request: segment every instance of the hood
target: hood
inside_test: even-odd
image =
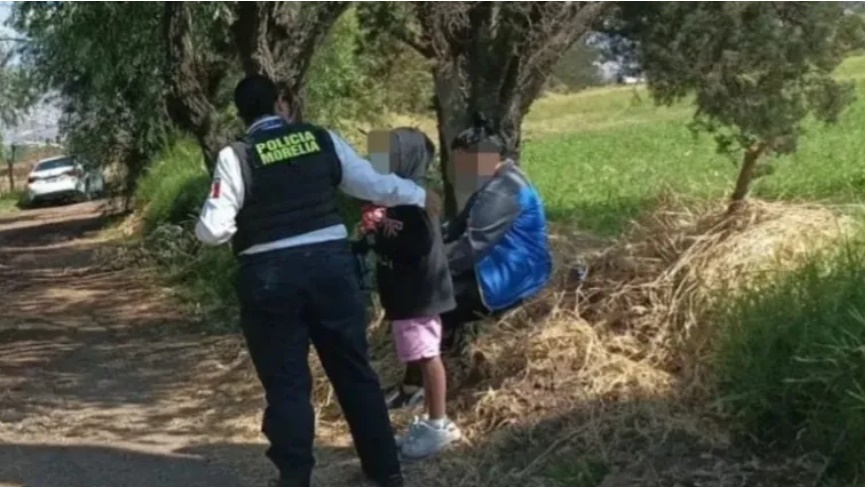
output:
[[[410,128],[398,128],[390,132],[390,161],[391,171],[396,175],[402,178],[411,180],[420,185],[424,184],[428,168],[434,159],[434,153],[431,143],[424,133],[416,129]]]

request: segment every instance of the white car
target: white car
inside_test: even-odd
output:
[[[28,176],[27,201],[31,204],[72,199],[80,201],[87,200],[100,196],[104,193],[104,179],[101,171],[84,163],[78,158],[74,156],[63,156],[40,160]]]

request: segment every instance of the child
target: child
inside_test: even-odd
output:
[[[356,245],[355,249],[363,249],[362,242],[367,242],[377,256],[376,277],[379,296],[387,317],[392,323],[392,330],[398,358],[405,363],[418,365],[422,372],[427,418],[414,420],[407,434],[398,440],[403,456],[408,459],[420,459],[430,456],[461,437],[460,430],[446,417],[446,374],[440,355],[442,327],[439,315],[455,308],[451,278],[444,253],[439,220],[418,206],[401,206],[384,209],[367,205],[360,229],[367,234]],[[394,130],[390,134],[389,166],[394,174],[422,185],[425,181],[427,170],[434,158],[434,146],[424,134],[416,129],[403,128]]]

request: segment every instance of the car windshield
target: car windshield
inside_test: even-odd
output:
[[[34,171],[41,171],[58,169],[63,168],[73,167],[75,162],[75,157],[66,157],[68,158],[57,159],[40,162],[34,169]]]

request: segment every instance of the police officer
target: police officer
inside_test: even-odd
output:
[[[311,124],[290,122],[276,85],[266,77],[255,75],[243,79],[237,86],[233,97],[240,116],[248,127],[245,137],[220,152],[210,193],[196,227],[196,236],[206,244],[217,245],[230,242],[240,264],[237,286],[244,337],[267,400],[262,429],[271,444],[266,454],[279,470],[278,487],[309,487],[313,464],[314,414],[311,402],[311,379],[308,361],[309,343],[313,343],[346,417],[365,475],[382,487],[400,487],[403,483],[394,437],[377,376],[369,363],[366,330],[366,313],[355,261],[337,206],[337,189],[355,197],[387,206],[405,205],[438,206],[435,196],[410,181],[378,173],[369,162],[359,156],[346,141],[334,133]]]

